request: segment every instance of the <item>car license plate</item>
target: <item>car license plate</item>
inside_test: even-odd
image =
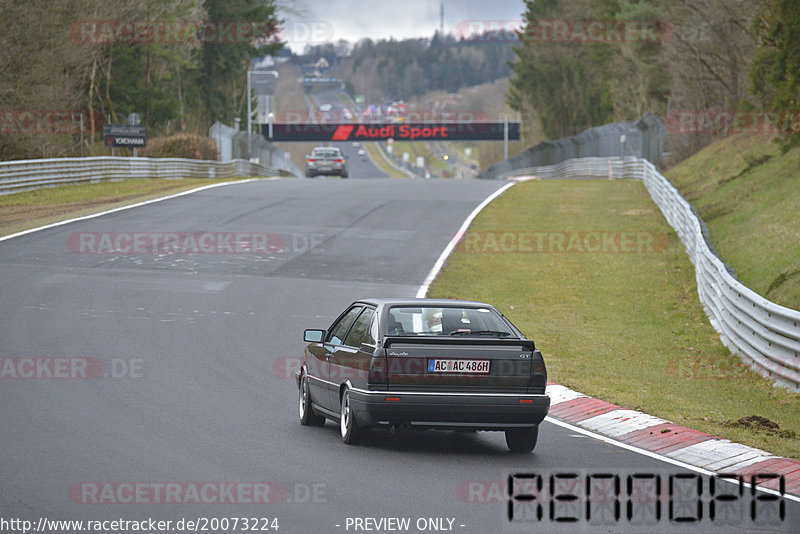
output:
[[[428,359],[428,371],[435,373],[454,373],[477,374],[488,374],[490,367],[490,360],[451,359]]]

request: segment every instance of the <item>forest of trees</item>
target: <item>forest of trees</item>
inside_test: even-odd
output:
[[[525,27],[516,40],[504,34],[466,39],[437,34],[428,39],[342,41],[311,46],[301,57],[281,48],[276,0],[2,0],[0,15],[0,160],[99,154],[97,131],[107,117],[120,124],[131,111],[139,112],[153,137],[182,132],[204,134],[215,119],[227,122],[243,116],[246,73],[251,58],[279,53],[297,64],[326,55],[353,94],[366,94],[371,101],[387,97],[406,99],[434,90],[448,91],[512,76],[507,101],[530,124],[540,121],[545,136],[557,139],[609,121],[637,119],[650,110],[668,122],[677,113],[767,111],[795,118],[781,122],[787,144],[800,142],[800,3],[796,0],[538,0],[525,2]],[[681,139],[684,156],[708,142],[718,131]],[[84,135],[76,135],[76,115],[81,117]]]
[[[275,40],[278,24],[274,0],[60,0],[3,0],[0,10],[0,160],[91,154],[91,130],[100,128],[105,118],[121,124],[130,112],[139,112],[151,135],[168,135],[175,132],[205,133],[215,119],[230,120],[241,111],[248,64],[251,58],[268,54],[282,46]],[[85,136],[76,136],[76,114],[84,117]]]
[[[311,62],[323,57],[332,65],[333,71],[345,81],[351,94],[364,94],[371,100],[381,100],[385,98],[408,99],[431,91],[442,90],[454,92],[461,88],[505,78],[511,74],[510,62],[515,58],[511,48],[518,45],[517,37],[509,32],[491,32],[458,39],[452,34],[441,35],[437,32],[430,38],[408,39],[399,40],[389,39],[376,40],[363,39],[354,44],[343,40],[333,43],[324,43],[308,46],[302,54],[291,54],[290,58],[293,63],[300,65]]]
[[[578,133],[586,128],[618,120],[636,120],[649,110],[669,122],[680,111],[728,113],[762,110],[795,115],[800,107],[800,3],[795,0],[540,0],[526,2],[526,25],[513,65],[512,86],[508,96],[509,104],[530,120],[540,119],[545,135],[554,139]],[[677,149],[685,155],[701,147],[720,132],[709,131],[682,139]],[[789,142],[797,142],[797,125],[785,120],[783,126]],[[606,21],[594,29],[598,40],[585,39],[589,21]],[[616,20],[618,33],[606,30]],[[563,23],[560,33],[553,30],[558,22]],[[635,31],[626,34],[626,24]]]
[[[405,100],[435,90],[454,92],[461,88],[497,80],[508,76],[511,72],[509,64],[514,57],[512,49],[516,42],[509,40],[492,41],[490,37],[486,38],[478,37],[468,40],[457,40],[453,35],[436,33],[431,39],[382,40],[376,41],[365,38],[354,45],[346,57],[341,59],[337,71],[342,78],[347,81],[349,90],[375,100],[385,97]]]

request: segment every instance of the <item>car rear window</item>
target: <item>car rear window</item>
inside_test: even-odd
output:
[[[386,331],[386,335],[413,336],[462,336],[518,337],[494,311],[486,308],[448,307],[403,307],[393,307],[389,310]]]

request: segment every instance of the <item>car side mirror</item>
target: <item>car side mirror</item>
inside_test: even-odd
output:
[[[315,329],[306,329],[304,333],[304,341],[312,343],[320,342],[324,339],[325,335],[325,330]]]

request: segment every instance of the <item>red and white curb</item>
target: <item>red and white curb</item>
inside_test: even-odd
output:
[[[749,481],[752,475],[774,474],[783,476],[786,494],[800,495],[800,461],[773,455],[765,451],[675,424],[669,421],[634,410],[627,409],[601,400],[592,398],[561,385],[550,383],[546,388],[551,401],[548,418],[552,418],[662,457],[711,472],[742,475]],[[779,491],[780,478],[772,478],[760,482],[758,486]]]
[[[657,417],[592,398],[561,385],[549,383],[547,387],[551,402],[548,420],[624,448],[700,472],[743,475],[750,481],[752,476],[771,474],[782,476],[785,487],[780,489],[780,479],[757,480],[758,486],[771,493],[785,491],[788,498],[800,501],[800,461],[772,455],[764,451],[681,426]],[[436,262],[416,294],[418,298],[425,297],[430,285],[473,220],[483,208],[517,182],[539,178],[532,176],[519,176],[490,195],[471,212]]]

